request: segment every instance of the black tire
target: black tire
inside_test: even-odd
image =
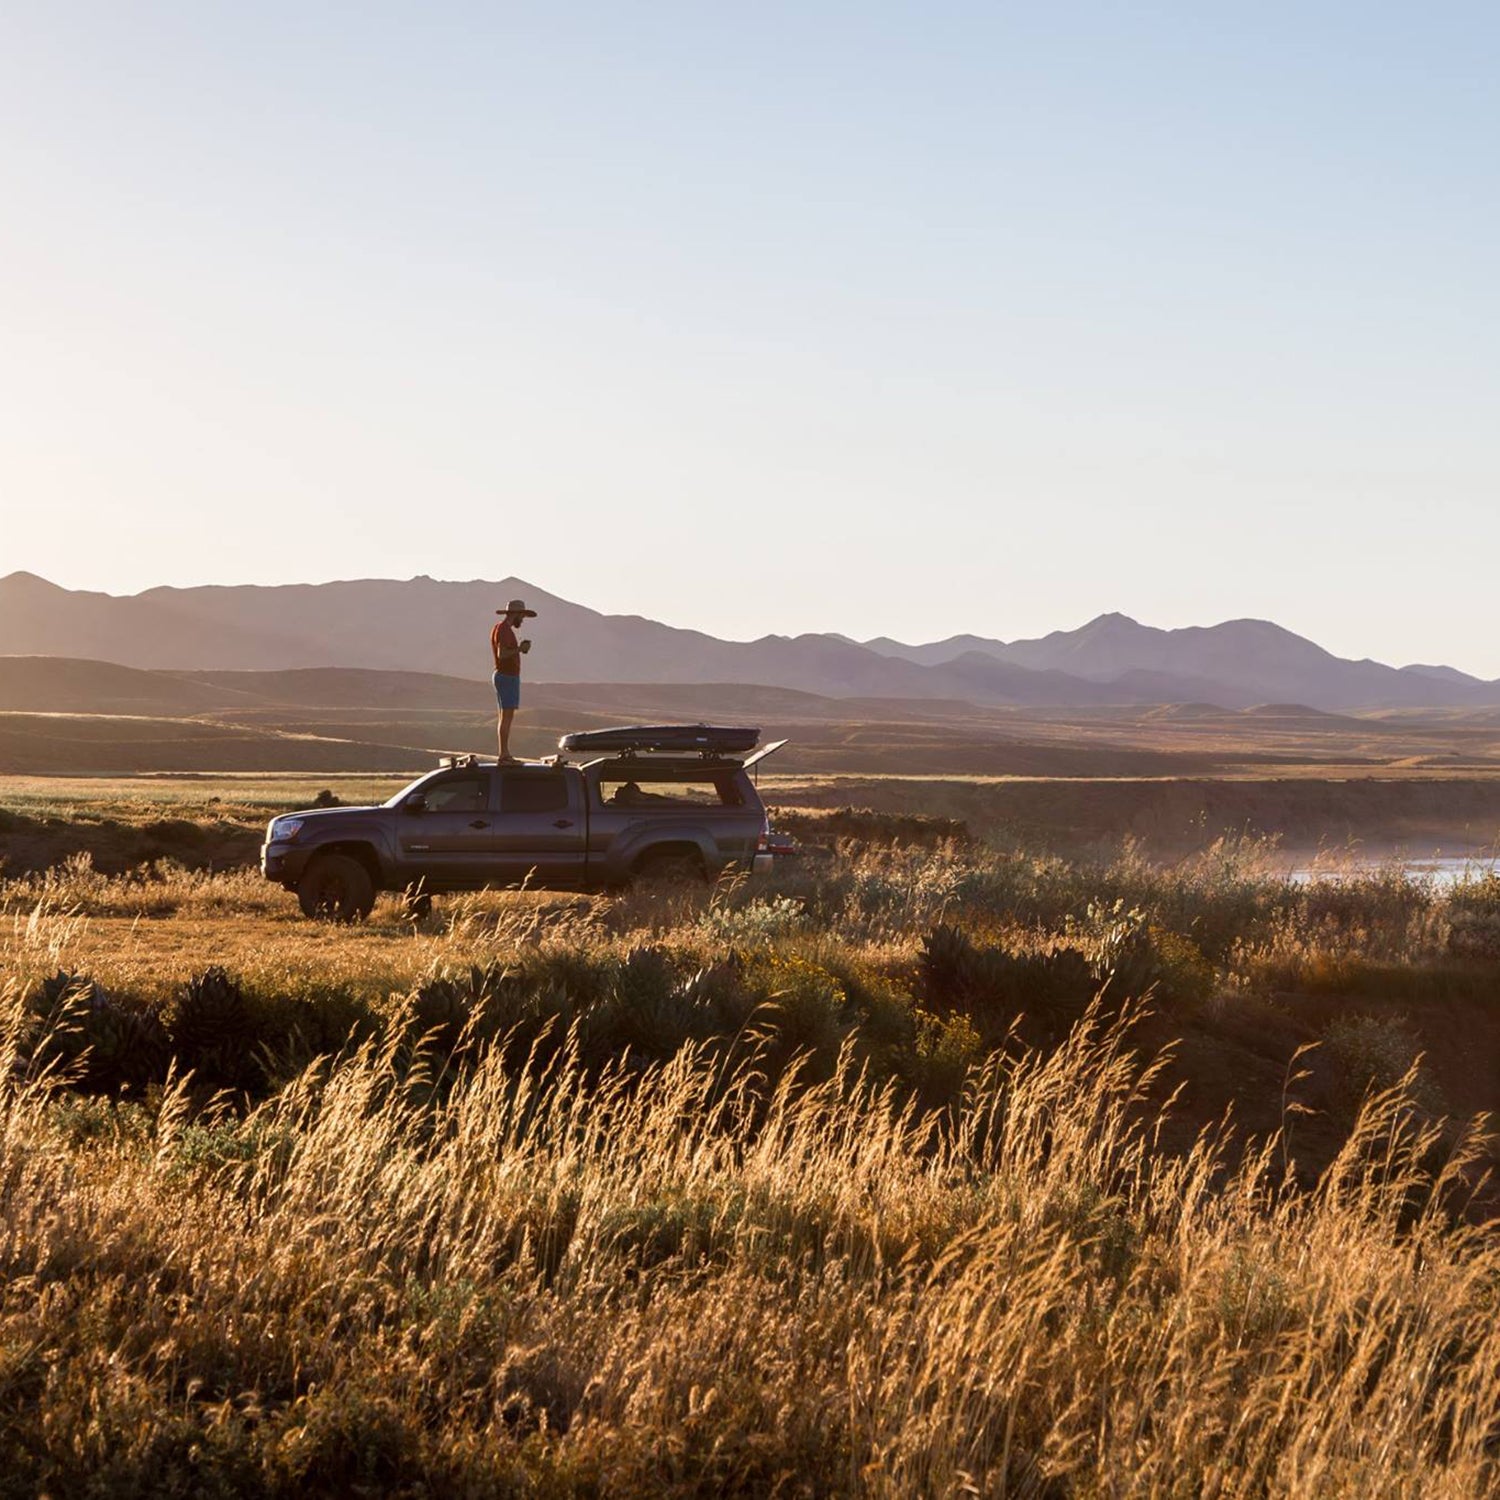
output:
[[[707,878],[703,862],[699,855],[683,851],[666,851],[646,855],[635,865],[634,876],[635,883],[668,886],[703,885]]]
[[[374,886],[369,872],[355,859],[338,853],[319,856],[310,864],[297,888],[300,907],[305,916],[317,920],[342,923],[361,921],[368,917],[374,905]]]

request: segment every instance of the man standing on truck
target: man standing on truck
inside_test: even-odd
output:
[[[536,611],[527,608],[523,600],[512,599],[504,610],[495,611],[504,617],[491,628],[491,644],[494,667],[493,682],[497,700],[499,760],[501,764],[515,764],[517,759],[510,754],[509,743],[514,714],[520,704],[520,676],[521,656],[530,650],[531,640],[518,640],[515,632],[525,618],[536,618]]]

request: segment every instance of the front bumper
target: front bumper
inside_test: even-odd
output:
[[[306,868],[311,851],[285,842],[267,842],[261,848],[260,867],[262,875],[267,879],[290,888],[295,887]]]

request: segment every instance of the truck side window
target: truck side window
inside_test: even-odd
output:
[[[470,776],[448,778],[427,785],[423,790],[428,812],[474,812],[487,810],[489,795],[488,776]]]
[[[565,776],[556,772],[509,772],[501,775],[501,814],[567,811],[570,801],[569,789]]]

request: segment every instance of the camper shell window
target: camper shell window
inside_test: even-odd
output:
[[[597,788],[600,805],[609,810],[630,810],[636,808],[657,810],[678,807],[744,807],[746,803],[740,782],[743,772],[737,767],[722,769],[703,767],[679,769],[644,764],[605,767],[598,775]]]

